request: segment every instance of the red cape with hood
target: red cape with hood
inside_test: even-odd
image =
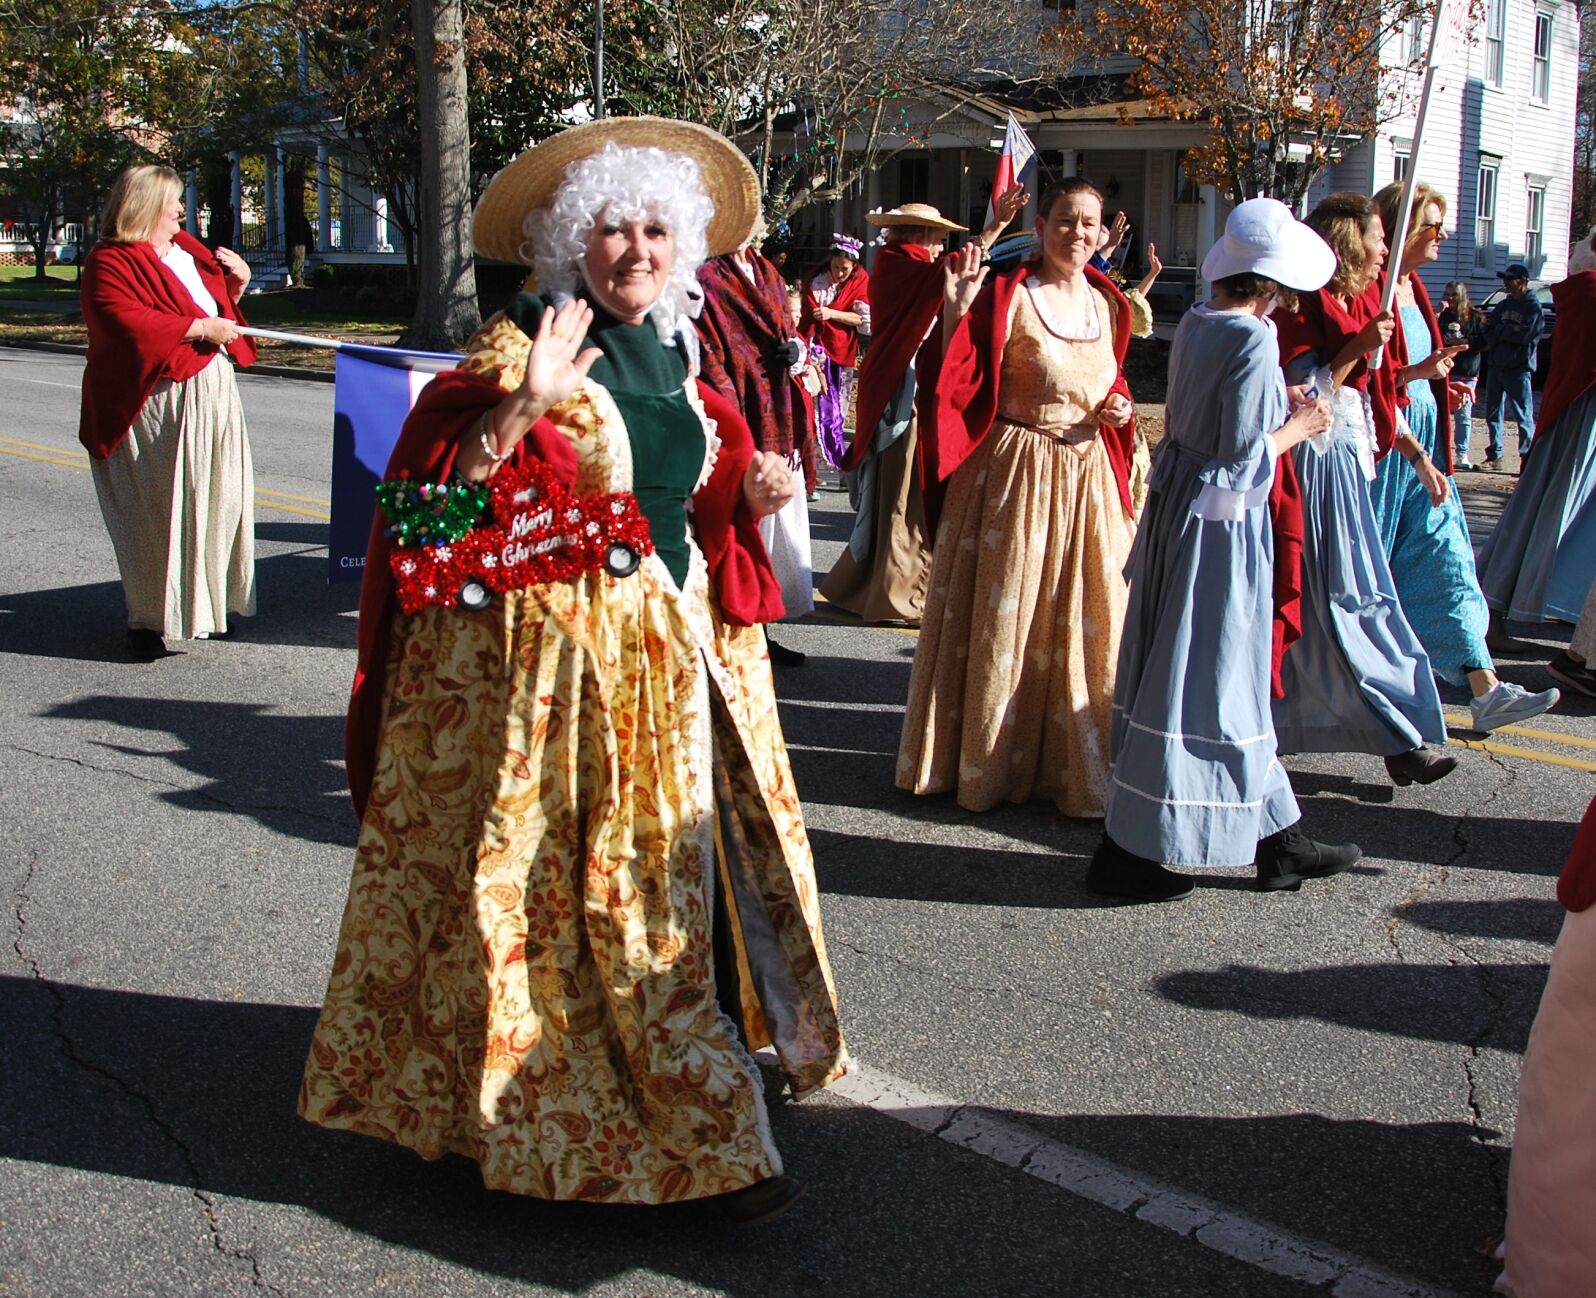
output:
[[[1570,912],[1581,912],[1596,904],[1596,800],[1592,800],[1583,818],[1573,847],[1558,881],[1556,898]]]
[[[932,375],[925,376],[934,393],[923,409],[928,426],[918,442],[922,483],[925,489],[928,534],[935,536],[936,520],[946,483],[986,436],[996,418],[1003,353],[1006,346],[1011,303],[1033,267],[1027,264],[993,278],[985,285],[950,340]],[[1133,516],[1129,477],[1134,439],[1134,417],[1121,429],[1100,424],[1100,434],[1107,451],[1127,518]],[[1084,269],[1087,281],[1102,292],[1114,308],[1113,351],[1122,367],[1130,336],[1130,305],[1119,289],[1104,275],[1089,266]],[[1122,369],[1110,391],[1130,397]]]
[[[1537,438],[1532,442],[1531,451],[1539,444],[1539,435],[1550,429],[1565,410],[1596,383],[1596,271],[1575,272],[1552,287],[1551,292],[1556,309],[1556,327],[1553,333],[1550,368],[1536,425]]]
[[[692,496],[693,529],[707,564],[710,587],[724,621],[738,627],[779,620],[784,612],[778,585],[756,523],[742,495],[742,481],[755,450],[749,429],[736,408],[701,381],[697,389],[721,443],[710,480]],[[374,519],[361,590],[355,675],[346,723],[346,772],[357,815],[363,818],[373,776],[382,710],[389,643],[397,603],[390,563],[392,544],[380,512]],[[406,472],[413,481],[442,482],[450,478],[460,438],[485,411],[496,407],[505,394],[492,380],[454,370],[440,375],[426,386],[404,426],[384,476],[390,480]],[[511,454],[511,464],[537,459],[551,467],[566,486],[575,486],[577,459],[569,440],[550,420],[539,420]]]
[[[845,470],[858,469],[873,442],[881,419],[903,379],[924,344],[933,354],[940,345],[940,337],[932,331],[944,301],[941,262],[926,246],[893,241],[884,246],[877,255],[870,284],[872,324],[871,344],[859,368],[854,438],[841,466]]]
[[[165,265],[148,242],[120,243],[100,241],[84,262],[81,303],[89,340],[83,377],[79,438],[92,457],[103,460],[117,448],[159,380],[182,381],[199,373],[218,354],[216,345],[183,337],[194,320],[207,318],[176,274]],[[173,242],[193,256],[204,286],[216,300],[220,315],[239,324],[247,323],[229,294],[223,269],[209,248],[181,230]],[[257,358],[254,340],[240,337],[225,348],[238,364],[247,366]]]
[[[804,337],[819,343],[832,362],[845,367],[853,367],[857,361],[859,346],[859,334],[856,327],[815,319],[814,312],[818,304],[812,285],[816,275],[803,280],[801,314],[799,331]],[[849,278],[840,285],[833,301],[827,304],[831,310],[853,312],[861,301],[868,302],[870,295],[870,277],[861,266],[856,265]]]

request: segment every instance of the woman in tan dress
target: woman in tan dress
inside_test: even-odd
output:
[[[945,488],[922,632],[915,660],[897,770],[897,785],[921,794],[956,790],[960,806],[976,811],[1033,798],[1051,798],[1067,816],[1101,817],[1106,799],[1114,673],[1126,600],[1124,571],[1134,530],[1128,483],[1133,437],[1133,408],[1120,370],[1130,331],[1129,305],[1108,279],[1088,266],[1101,223],[1102,197],[1089,183],[1076,177],[1044,196],[1037,222],[1041,258],[985,286],[978,248],[967,247],[947,274],[943,323],[945,346],[924,465],[933,507]]]

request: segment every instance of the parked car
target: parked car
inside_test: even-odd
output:
[[[1529,292],[1533,293],[1540,303],[1544,317],[1544,332],[1537,346],[1537,363],[1532,385],[1538,389],[1544,386],[1550,363],[1552,334],[1556,313],[1556,308],[1552,298],[1550,285],[1540,281],[1530,281]],[[1488,313],[1495,304],[1507,296],[1505,288],[1498,288],[1487,295],[1479,305],[1481,310]],[[1488,352],[1482,364],[1480,390],[1483,395],[1485,370],[1489,362]]]

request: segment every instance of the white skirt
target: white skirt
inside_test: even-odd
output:
[[[811,535],[802,471],[795,454],[793,467],[798,489],[792,499],[780,510],[759,520],[759,528],[779,584],[787,618],[798,617],[813,611],[814,602]]]
[[[250,615],[255,611],[253,532],[253,470],[247,433],[232,364],[220,357],[187,381],[159,381],[126,435],[108,458],[91,460],[92,476],[122,578],[130,627],[156,631],[168,638],[185,639],[227,631],[229,614]]]

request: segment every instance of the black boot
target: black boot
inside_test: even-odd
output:
[[[1300,821],[1259,841],[1255,858],[1256,888],[1261,891],[1296,890],[1304,879],[1326,877],[1342,872],[1361,859],[1361,850],[1354,844],[1323,844],[1309,838],[1300,831]]]
[[[739,1190],[716,1196],[713,1201],[732,1222],[739,1224],[752,1224],[770,1220],[791,1208],[803,1194],[803,1186],[797,1179],[787,1175],[776,1175]]]
[[[1122,848],[1105,833],[1095,852],[1086,877],[1086,887],[1093,893],[1148,902],[1165,902],[1188,898],[1195,890],[1190,878],[1167,869],[1158,862],[1136,856]]]
[[[1433,751],[1424,745],[1411,751],[1384,758],[1385,766],[1392,781],[1397,787],[1405,787],[1414,783],[1425,785],[1435,782],[1451,772],[1458,764],[1458,757],[1450,753]]]
[[[130,627],[127,632],[126,641],[126,652],[131,659],[138,662],[152,662],[170,655],[161,633],[151,629]]]

